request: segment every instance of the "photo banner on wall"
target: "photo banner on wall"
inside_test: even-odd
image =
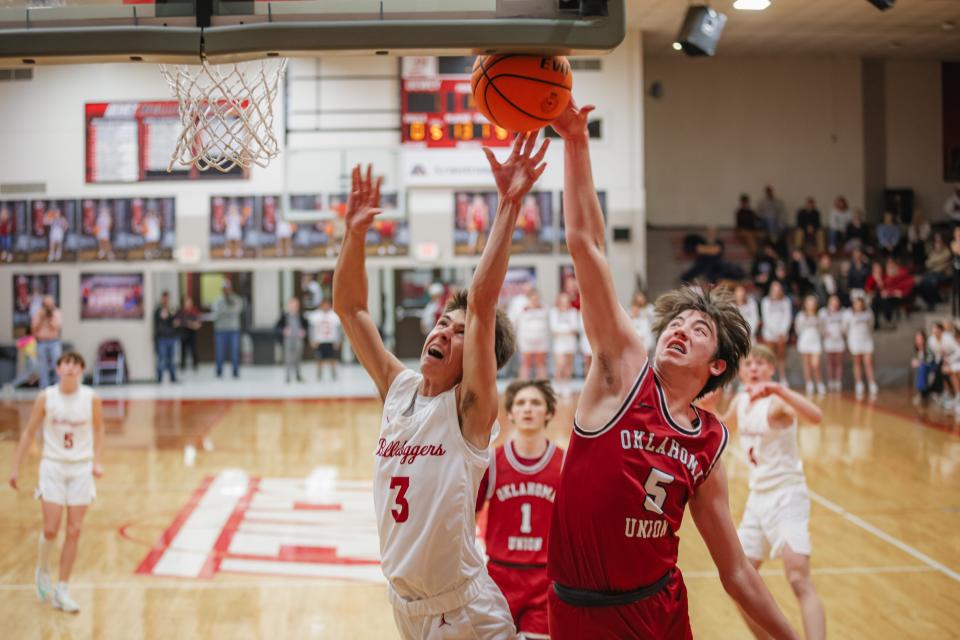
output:
[[[60,308],[60,286],[58,274],[34,274],[14,273],[13,278],[13,337],[16,339],[26,334],[30,329],[32,320],[41,309],[44,296],[53,296],[55,307]]]
[[[29,207],[26,199],[16,201],[0,201],[0,263],[26,262],[28,253],[29,235],[23,235],[23,242],[21,239],[20,230],[29,228]]]
[[[494,191],[456,191],[454,195],[454,254],[479,256],[485,247],[498,206],[498,194]],[[512,236],[511,254],[549,254],[553,252],[557,233],[554,225],[552,196],[551,192],[531,192],[524,198]]]
[[[553,252],[556,233],[554,226],[552,202],[552,194],[548,192],[531,192],[526,195],[521,205],[512,239],[511,253],[538,254],[548,254]]]
[[[78,239],[76,233],[78,221],[77,200],[32,200],[29,204],[28,224],[17,228],[15,242],[24,252],[29,263],[53,263],[72,262],[76,260]]]
[[[213,196],[211,200],[209,247],[210,257],[214,259],[240,259],[257,257],[260,243],[260,220],[263,198],[258,196]]]
[[[142,273],[119,274],[99,273],[85,273],[80,276],[81,308],[81,320],[110,319],[144,319],[144,304],[143,295],[144,277]]]

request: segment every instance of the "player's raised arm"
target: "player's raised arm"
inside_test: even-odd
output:
[[[592,177],[587,126],[588,115],[594,108],[590,104],[578,109],[572,100],[567,110],[551,124],[564,140],[564,179],[563,202],[566,241],[573,261],[577,280],[580,284],[583,325],[595,359],[601,366],[592,368],[588,377],[593,377],[595,369],[608,388],[619,384],[619,372],[609,364],[614,361],[643,363],[646,354],[642,341],[632,327],[628,316],[618,301],[605,251],[604,224],[601,208]]]
[[[523,199],[547,166],[542,163],[549,141],[545,141],[534,155],[537,132],[524,135],[518,135],[510,155],[502,164],[497,161],[490,149],[484,149],[491,167],[499,195],[498,207],[488,240],[468,291],[463,354],[463,377],[458,392],[458,410],[464,437],[476,447],[486,448],[489,443],[491,429],[498,413],[498,399],[496,380],[498,366],[496,350],[497,303],[507,269],[513,232]]]
[[[45,416],[45,410],[46,396],[45,392],[40,392],[35,401],[26,427],[22,433],[16,451],[12,470],[9,480],[9,484],[13,489],[18,490],[19,471],[24,457],[31,444],[35,438]]]
[[[373,181],[371,165],[363,174],[358,164],[352,171],[352,186],[345,217],[345,232],[333,279],[333,307],[359,361],[377,386],[381,399],[385,398],[387,392],[396,375],[404,369],[402,363],[386,349],[376,325],[368,310],[368,286],[365,268],[365,241],[366,233],[380,209],[380,189],[382,178]]]
[[[822,420],[822,413],[819,407],[814,403],[800,394],[772,381],[748,387],[747,391],[752,401],[770,395],[775,396],[775,401],[770,405],[768,420],[771,427],[778,428],[783,428],[791,425],[795,416],[811,424],[819,424]]]
[[[718,465],[696,491],[689,501],[691,514],[717,568],[724,589],[749,616],[776,640],[799,640],[799,635],[792,629],[757,572],[745,556],[730,516],[726,477],[722,465]]]

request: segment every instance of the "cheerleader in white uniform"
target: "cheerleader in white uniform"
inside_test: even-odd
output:
[[[646,296],[643,292],[637,292],[634,297],[629,314],[632,326],[637,333],[641,338],[648,353],[653,353],[656,345],[655,337],[653,332],[654,312],[652,306],[648,304]]]
[[[802,309],[797,315],[794,322],[794,327],[797,337],[797,349],[802,358],[805,389],[807,395],[812,395],[815,388],[818,395],[825,395],[826,388],[822,380],[820,365],[820,357],[823,350],[820,329],[820,321],[816,296],[808,295],[804,300]]]
[[[793,318],[790,300],[784,294],[782,284],[778,281],[773,281],[770,286],[768,296],[764,297],[761,303],[762,326],[761,331],[761,336],[764,342],[774,353],[776,357],[780,383],[788,387],[785,365],[786,346]]]
[[[852,309],[847,310],[845,324],[848,347],[853,358],[853,369],[855,381],[855,392],[857,400],[864,396],[864,371],[869,387],[870,398],[875,398],[878,394],[878,387],[875,380],[873,361],[874,344],[873,339],[874,314],[867,307],[864,296],[853,297]]]
[[[839,297],[835,295],[830,295],[826,307],[821,309],[819,313],[821,334],[823,339],[823,348],[826,355],[827,365],[827,389],[832,392],[838,392],[842,391],[843,359],[845,350],[844,331],[844,318]]]
[[[530,380],[531,370],[535,370],[537,379],[547,379],[546,357],[549,347],[550,330],[548,310],[541,306],[539,293],[534,290],[528,294],[528,305],[518,316],[516,324],[518,349],[521,355],[520,378],[524,380]]]
[[[944,320],[943,325],[943,330],[941,338],[942,367],[952,391],[944,394],[947,399],[944,403],[944,407],[948,409],[952,407],[960,414],[960,343],[958,343],[956,327],[952,320]]]
[[[557,390],[562,397],[568,397],[570,393],[570,380],[572,376],[574,354],[576,353],[578,346],[579,314],[577,310],[571,306],[571,302],[568,294],[560,292],[557,297],[555,306],[549,310],[549,324],[551,333],[554,362],[554,372],[557,383]]]
[[[756,338],[760,323],[760,318],[758,306],[755,299],[748,296],[746,288],[742,285],[737,285],[734,291],[736,305],[741,314],[748,324],[750,331],[751,342],[756,342]]]

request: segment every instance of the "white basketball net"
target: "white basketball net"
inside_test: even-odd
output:
[[[287,63],[287,58],[269,58],[257,61],[211,65],[205,62],[199,67],[179,65],[173,69],[161,64],[160,69],[179,103],[179,113],[182,129],[167,169],[171,172],[175,164],[196,166],[201,172],[212,168],[225,173],[237,166],[248,168],[254,164],[264,167],[279,153],[279,147],[273,128],[273,106]]]

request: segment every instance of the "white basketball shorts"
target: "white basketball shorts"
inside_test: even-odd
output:
[[[738,535],[746,556],[751,559],[760,561],[779,557],[787,544],[796,553],[809,556],[811,552],[809,529],[810,502],[808,493],[805,485],[793,485],[770,491],[750,492],[742,519],[738,528]]]
[[[92,461],[70,462],[63,462],[42,458],[40,465],[38,484],[36,496],[46,502],[67,506],[84,506],[92,503],[96,495]]]

